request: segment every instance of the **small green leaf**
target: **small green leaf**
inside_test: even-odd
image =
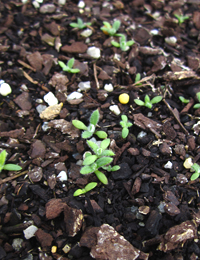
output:
[[[95,162],[96,158],[97,160],[97,155],[92,155],[88,156],[84,159],[83,164],[84,165],[90,165]]]
[[[104,28],[106,27],[106,28],[108,28],[108,29],[112,27],[110,23],[106,21],[103,22],[104,26],[106,26]],[[103,28],[103,27],[102,27]]]
[[[144,104],[146,105],[145,106],[150,109],[152,108],[152,104],[149,102],[148,102]]]
[[[108,147],[110,143],[110,139],[109,138],[104,140],[103,140],[100,145],[100,147],[104,150]]]
[[[18,165],[14,164],[5,164],[3,167],[4,170],[13,171],[18,171],[22,169],[22,167]]]
[[[98,168],[99,168],[106,165],[111,163],[113,160],[113,158],[109,157],[101,157],[103,158],[99,158],[96,162]]]
[[[199,173],[195,172],[194,175],[193,173],[190,179],[191,181],[192,179],[192,181],[197,179],[199,177]]]
[[[157,96],[155,97],[151,100],[151,104],[159,103],[163,98],[162,96]]]
[[[64,72],[65,71],[69,71],[69,69],[64,62],[60,61],[58,61],[58,63]]]
[[[118,30],[121,24],[122,23],[118,20],[116,20],[115,22],[114,20],[113,27],[115,30],[116,32]]]
[[[122,138],[126,138],[127,137],[129,132],[128,128],[123,128],[122,131]]]
[[[179,96],[179,98],[181,102],[186,104],[189,103],[190,100],[189,99],[185,99],[183,96]]]
[[[118,165],[116,165],[112,167],[111,171],[116,171],[120,169],[120,166]]]
[[[72,120],[72,124],[77,128],[83,130],[87,130],[87,126],[82,122],[78,120]]]
[[[111,44],[115,47],[120,47],[120,44],[117,42],[113,40],[112,39]]]
[[[129,121],[126,125],[126,127],[131,127],[133,124],[130,122]]]
[[[94,172],[99,180],[104,184],[107,185],[108,183],[107,176],[106,178],[105,174],[100,171],[98,171],[98,170]]]
[[[89,174],[94,172],[93,168],[90,166],[85,166],[81,168],[80,173],[83,174]]]
[[[122,121],[120,121],[120,126],[121,124],[122,128],[126,127],[126,122]]]
[[[197,93],[196,94],[197,98],[200,103],[200,92],[199,92]]]
[[[196,163],[194,163],[191,167],[194,171],[200,173],[200,166]]]
[[[196,109],[200,108],[200,103],[198,103],[194,105],[193,108]]]
[[[137,105],[142,106],[146,105],[145,104],[142,100],[138,99],[134,99],[134,101]]]
[[[73,196],[78,196],[85,193],[87,192],[83,189],[84,190],[80,189],[78,189],[74,192]]]
[[[75,59],[74,58],[70,58],[72,59],[68,60],[67,65],[69,68],[72,68],[74,64]]]
[[[73,68],[69,71],[72,73],[79,73],[81,71],[77,68]]]
[[[135,83],[136,83],[141,80],[141,76],[140,73],[137,73],[135,79]]]
[[[7,154],[5,150],[3,150],[0,154],[0,166],[4,166],[6,159]]]
[[[126,46],[131,46],[136,42],[133,40],[128,41],[126,42]]]
[[[82,132],[82,135],[81,135],[83,139],[87,139],[91,137],[93,134],[94,133],[87,131]]]
[[[77,22],[79,26],[83,26],[84,23],[82,19],[81,18],[77,18]]]
[[[125,115],[121,115],[121,117],[122,121],[126,123],[128,121],[128,117]]]
[[[96,131],[95,133],[100,139],[104,139],[107,138],[107,133],[103,131]]]
[[[150,101],[150,99],[148,95],[145,95],[144,101],[146,102],[144,103],[149,103]]]
[[[97,151],[99,148],[99,146],[95,143],[89,140],[87,140],[87,143],[90,148],[96,153],[97,153]]]
[[[85,187],[86,188],[84,188],[86,192],[87,192],[93,189],[97,186],[97,182],[90,182],[92,183],[88,183]]]
[[[105,156],[114,156],[115,154],[113,151],[109,150],[104,150],[101,155],[102,157]]]
[[[94,125],[95,126],[96,126],[99,120],[99,112],[97,108],[91,115],[90,119],[90,123]]]
[[[75,28],[79,28],[79,25],[76,23],[70,23],[70,26]]]

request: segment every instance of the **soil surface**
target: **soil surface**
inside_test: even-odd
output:
[[[199,178],[191,181],[191,167],[193,163],[200,163],[199,133],[200,109],[193,109],[194,104],[199,102],[196,95],[200,90],[200,42],[200,6],[198,0],[176,1],[145,0],[123,1],[68,1],[62,4],[60,0],[40,2],[28,0],[25,4],[18,0],[0,0],[0,78],[11,86],[13,92],[6,96],[1,96],[0,107],[0,148],[8,153],[6,163],[19,164],[22,168],[20,172],[0,171],[0,259],[46,259],[112,260],[147,259],[200,259],[200,250],[199,233],[200,215]],[[90,116],[97,108],[101,116],[96,129],[105,131],[111,140],[109,149],[115,153],[114,159],[111,165],[119,165],[121,169],[111,172],[103,171],[109,180],[107,186],[100,182],[94,173],[86,175],[80,173],[84,153],[89,150],[86,140],[81,137],[82,130],[76,129],[72,124],[72,120],[77,119],[88,125]],[[115,20],[122,22],[117,33],[126,34],[127,41],[134,40],[134,44],[125,52],[111,44],[112,40],[119,41],[119,36],[109,37],[101,29],[105,20],[112,25]],[[163,96],[162,101],[149,108],[137,105],[133,100],[138,98],[143,101],[147,94],[151,99],[156,96]],[[62,71],[57,61],[66,62],[75,57],[74,68],[79,68],[80,72],[76,74]],[[132,124],[127,137],[122,139],[121,115],[126,115]],[[76,190],[84,187],[91,182],[97,182],[97,187],[81,196],[72,196]],[[84,29],[74,29],[69,24],[73,22],[77,22],[77,17],[90,24]],[[130,98],[127,104],[119,103],[119,96],[126,92]],[[90,47],[96,47],[101,54],[95,58],[90,55]],[[46,95],[50,92],[54,95],[53,103],[48,103]],[[177,16],[188,16],[182,23],[178,21]],[[180,101],[180,95],[189,100],[187,104]],[[85,38],[82,33],[86,30],[91,34]],[[70,98],[72,93],[78,95],[76,99]],[[112,111],[114,105],[120,112]],[[142,78],[136,82],[136,75]],[[88,82],[85,89],[82,82]],[[61,179],[61,171],[65,178]]]

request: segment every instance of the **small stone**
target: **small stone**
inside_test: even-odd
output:
[[[40,10],[40,13],[44,14],[48,13],[52,13],[55,12],[56,8],[57,7],[53,4],[45,4],[41,6],[39,12]]]
[[[54,46],[55,41],[55,37],[53,37],[47,33],[46,32],[43,36],[42,34],[41,40],[46,43],[50,46]]]
[[[167,37],[165,38],[165,42],[171,46],[176,46],[177,40],[178,39],[174,36],[170,36],[172,37]]]
[[[92,30],[88,28],[84,30],[83,30],[80,35],[83,37],[87,38],[88,37],[92,35]]]
[[[62,181],[67,181],[68,177],[67,179],[67,175],[66,171],[61,171],[57,176],[57,178],[60,180],[58,181],[64,182]]]
[[[71,248],[67,243],[62,249],[65,254],[67,254],[71,249]]]
[[[53,219],[59,216],[61,212],[62,212],[64,208],[64,204],[61,199],[52,199],[48,201],[45,206],[46,212],[46,218],[49,219]]]
[[[53,239],[53,237],[49,234],[44,231],[40,228],[35,232],[35,235],[37,239],[41,245],[42,247],[46,247],[51,246]]]
[[[69,45],[63,45],[65,46],[61,47],[61,51],[69,53],[75,53],[79,54],[81,53],[85,53],[87,49],[87,45],[85,43],[81,42],[74,42],[73,44]]]
[[[171,202],[170,202],[166,204],[164,208],[166,213],[171,216],[175,216],[179,214],[180,213],[180,209],[175,205]]]
[[[15,251],[20,251],[20,250],[22,247],[23,239],[19,238],[17,238],[13,239],[13,241],[12,246]]]
[[[48,103],[49,107],[50,106],[58,104],[58,100],[52,92],[50,92],[46,94],[43,98],[46,103]]]
[[[80,91],[86,91],[90,89],[91,87],[91,85],[90,81],[85,81],[87,82],[80,82],[78,85],[78,89],[79,87]]]
[[[40,8],[40,5],[37,1],[33,1],[32,4],[36,10],[37,9]]]
[[[190,169],[193,164],[192,159],[191,157],[190,157],[186,159],[183,164],[184,168],[189,169]]]
[[[47,106],[45,105],[41,105],[41,104],[37,106],[36,109],[39,114],[47,108]]]
[[[66,0],[58,0],[58,4],[61,5],[65,5],[66,4]]]
[[[32,106],[32,105],[29,93],[28,92],[24,92],[18,96],[14,99],[14,102],[23,110],[29,110],[27,111],[31,110]]]
[[[168,161],[164,166],[165,169],[172,169],[173,165],[172,162]]]
[[[32,225],[30,226],[24,230],[23,229],[24,237],[27,239],[29,239],[33,237],[35,233],[38,229],[35,225]]]
[[[85,2],[81,0],[80,2],[79,0],[78,7],[83,9],[85,6]]]
[[[143,131],[142,131],[138,134],[137,139],[139,140],[143,139],[146,135],[147,137],[147,133]]]
[[[118,115],[122,112],[118,109],[120,108],[116,105],[112,105],[108,108],[116,115]]]
[[[166,143],[165,142],[159,146],[159,148],[160,152],[164,155],[171,155],[172,154],[172,150],[170,146]]]
[[[182,174],[177,174],[176,179],[177,182],[181,184],[185,184],[188,183],[188,180],[186,176]]]
[[[114,180],[118,180],[123,179],[121,180],[128,178],[132,175],[132,171],[128,164],[126,163],[121,163],[120,165],[119,163],[120,169],[111,173]]]
[[[112,84],[111,83],[109,84],[105,84],[104,89],[105,90],[109,92],[112,92],[114,89]]]
[[[51,120],[58,116],[59,115],[63,105],[63,103],[59,103],[61,104],[57,104],[52,106],[47,107],[44,111],[41,112],[39,116],[40,116],[41,119]]]
[[[100,49],[94,46],[90,47],[87,49],[87,54],[93,58],[97,59],[101,57],[101,54]]]
[[[83,94],[78,92],[74,92],[76,91],[73,92],[67,96],[67,101],[78,99],[82,98],[83,96]]]
[[[9,84],[8,84],[4,82],[5,83],[0,84],[0,93],[2,96],[6,96],[10,94],[12,91],[12,90]]]

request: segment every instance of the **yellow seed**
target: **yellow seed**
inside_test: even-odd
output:
[[[121,94],[120,94],[119,98],[119,102],[122,104],[127,104],[129,101],[129,95],[125,93]]]
[[[56,253],[57,249],[57,247],[56,246],[52,246],[51,251],[52,253]]]

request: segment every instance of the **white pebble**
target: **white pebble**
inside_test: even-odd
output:
[[[15,251],[19,251],[22,247],[23,239],[19,238],[17,238],[13,239],[13,241],[12,246]]]
[[[139,133],[137,136],[138,139],[143,139],[143,137],[144,137],[148,134],[146,132],[142,131],[140,132]]]
[[[104,89],[105,90],[109,92],[112,92],[113,90],[114,89],[112,84],[111,83],[109,84],[105,84]]]
[[[186,159],[183,164],[184,168],[189,169],[190,169],[193,164],[192,159],[191,157],[190,157]]]
[[[58,104],[58,100],[54,95],[52,92],[50,92],[46,94],[43,98],[46,103],[48,103],[49,107],[50,106]]]
[[[23,229],[24,237],[27,239],[29,239],[33,237],[35,233],[38,229],[35,225],[32,225],[30,226],[24,230]]]
[[[158,29],[154,29],[150,31],[151,35],[154,35],[152,36],[157,35],[159,34],[159,30]]]
[[[91,57],[96,59],[100,58],[101,55],[100,50],[100,49],[94,46],[90,47],[89,47],[87,51],[87,54],[91,56]]]
[[[42,4],[43,2],[43,0],[35,0],[39,3]]]
[[[84,8],[85,6],[85,2],[83,1],[79,1],[78,6],[80,8]]]
[[[92,35],[92,30],[88,28],[86,29],[85,30],[81,32],[81,36],[84,37],[88,37]]]
[[[36,10],[37,9],[40,8],[40,5],[37,1],[33,1],[32,4]]]
[[[57,177],[61,182],[66,181],[67,181],[68,177],[67,179],[67,173],[65,171],[61,171],[57,176]]]
[[[82,91],[86,91],[90,89],[91,88],[91,84],[90,81],[85,81],[87,82],[81,82],[78,84],[78,88]]]
[[[42,126],[42,130],[45,132],[52,127],[49,127],[48,122],[44,122]]]
[[[41,104],[37,106],[36,109],[39,114],[47,108],[47,106],[45,105],[41,105]]]
[[[0,93],[2,96],[6,96],[10,94],[12,91],[12,90],[9,84],[8,84],[4,82],[4,84],[3,82],[0,86]]]
[[[83,97],[83,94],[75,91],[76,92],[73,92],[67,96],[67,101],[74,100],[75,99],[79,99]]]
[[[66,4],[66,0],[58,0],[58,4],[61,5],[65,5]]]
[[[173,164],[171,163],[173,162],[168,161],[164,166],[165,169],[172,169]]]
[[[177,38],[174,36],[170,36],[172,37],[167,37],[165,38],[165,42],[171,46],[175,46],[177,42]]]
[[[112,105],[108,108],[116,115],[119,115],[121,113],[119,107],[116,105]]]

